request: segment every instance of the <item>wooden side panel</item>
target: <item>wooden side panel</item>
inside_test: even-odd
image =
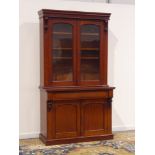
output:
[[[40,126],[41,134],[46,137],[47,137],[47,109],[46,105],[47,95],[45,91],[41,90],[40,93],[40,118],[41,122],[40,120]]]
[[[106,119],[107,127],[107,134],[112,134],[112,100],[113,99],[109,98],[106,105],[106,111],[107,121]]]
[[[43,22],[43,18],[40,18],[40,85],[43,86],[44,84],[44,35]]]
[[[82,128],[82,135],[87,136],[99,135],[103,135],[106,131],[106,120],[105,122],[106,116],[105,118],[106,111],[104,101],[100,100],[83,100],[82,103],[81,111],[82,115],[81,114]]]
[[[47,135],[48,139],[54,139],[55,137],[55,109],[56,111],[55,107],[54,102],[49,100],[48,100],[50,104],[51,102],[51,108],[49,109],[47,104],[47,107],[48,111],[47,112],[47,124],[48,130],[47,128],[48,131],[48,135],[47,133],[48,137]]]
[[[108,72],[107,68],[108,70],[108,21],[104,21],[103,24],[104,22],[103,26],[104,28],[103,27],[102,40],[102,46],[103,48],[101,56],[102,56],[101,59],[101,63],[103,72],[101,76],[102,76],[103,80],[103,83],[102,84],[106,85],[108,83],[107,78],[108,80],[107,76],[108,78],[107,74]]]

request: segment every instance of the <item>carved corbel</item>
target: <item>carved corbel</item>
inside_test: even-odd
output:
[[[108,23],[109,17],[105,17],[104,20],[105,26],[104,27],[104,31],[107,32],[108,32]]]
[[[48,17],[44,17],[44,30],[47,31],[48,29]]]
[[[112,98],[108,98],[107,101],[110,105],[112,102]]]
[[[52,102],[53,101],[49,100],[47,102],[47,111],[50,112],[52,108]]]

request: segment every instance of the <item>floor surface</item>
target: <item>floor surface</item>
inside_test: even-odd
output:
[[[22,155],[134,155],[135,153],[135,135],[134,131],[126,131],[124,132],[115,132],[114,135],[114,139],[112,140],[95,141],[91,142],[76,143],[59,145],[47,146],[46,146],[38,139],[27,139],[21,140],[19,141],[20,145],[20,147],[19,154]]]

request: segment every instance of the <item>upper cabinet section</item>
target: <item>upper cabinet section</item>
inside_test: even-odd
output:
[[[92,86],[107,85],[107,40],[108,26],[108,22],[110,15],[109,13],[96,13],[84,12],[68,11],[46,10],[39,11],[40,23],[40,29],[41,53],[40,57],[41,61],[41,86],[45,87],[56,86],[88,86]]]

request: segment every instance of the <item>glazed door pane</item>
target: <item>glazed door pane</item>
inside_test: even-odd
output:
[[[55,23],[54,25],[53,23],[52,36],[52,60],[53,58],[52,62],[53,72],[52,77],[53,81],[73,81],[73,27],[71,24],[65,23]]]
[[[80,80],[83,81],[88,81],[99,80],[100,78],[100,28],[98,25],[92,24],[85,24],[80,26]]]

